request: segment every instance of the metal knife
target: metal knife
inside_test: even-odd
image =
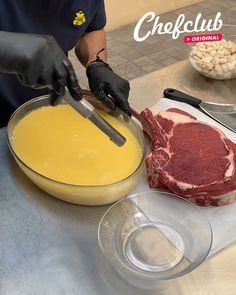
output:
[[[97,113],[93,105],[88,102],[84,97],[79,101],[74,100],[67,89],[66,93],[63,98],[68,104],[83,116],[83,117],[88,119],[97,127],[104,133],[118,146],[122,146],[126,142],[126,138],[121,134]]]
[[[166,88],[163,93],[165,98],[167,98],[181,102],[183,102],[193,106],[198,109],[199,109],[219,123],[226,127],[230,130],[236,133],[236,105],[232,104],[222,104],[210,102],[205,102],[198,98],[189,95],[180,91],[170,88]]]

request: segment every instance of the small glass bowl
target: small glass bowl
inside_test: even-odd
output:
[[[207,218],[197,206],[182,198],[177,197],[170,193],[154,190],[140,193],[129,196],[119,201],[108,209],[102,218],[98,230],[98,239],[101,250],[105,257],[113,267],[125,280],[134,285],[141,287],[150,286],[164,280],[174,279],[190,272],[202,263],[206,258],[211,248],[212,242],[212,228]]]
[[[215,33],[223,35],[223,40],[221,41],[192,43],[186,44],[187,48],[187,52],[188,58],[191,64],[198,72],[207,77],[214,79],[220,80],[224,80],[236,78],[236,25],[223,25],[220,31],[216,32],[210,32],[213,34]],[[203,35],[206,33],[196,33],[196,35]]]

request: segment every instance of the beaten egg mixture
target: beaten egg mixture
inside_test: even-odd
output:
[[[84,118],[68,105],[60,105],[55,107],[43,107],[30,113],[23,118],[15,128],[12,140],[13,148],[17,156],[29,167],[44,176],[64,183],[78,185],[105,185],[117,182],[127,177],[134,172],[141,162],[142,154],[140,146],[137,139],[130,130],[116,119],[101,111],[100,114],[105,119],[126,138],[126,143],[121,147],[116,146],[111,140],[87,119]]]

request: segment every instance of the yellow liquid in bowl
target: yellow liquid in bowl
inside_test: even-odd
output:
[[[30,113],[23,118],[14,129],[12,140],[13,149],[22,162],[35,171],[42,175],[54,180],[68,184],[87,186],[105,185],[115,183],[124,179],[131,175],[138,167],[142,158],[142,152],[138,141],[129,128],[124,125],[114,118],[102,112],[99,113],[116,129],[126,138],[126,143],[121,147],[116,146],[112,141],[87,119],[84,118],[68,105],[60,105],[55,107],[42,107]]]

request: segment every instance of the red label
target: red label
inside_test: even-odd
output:
[[[222,39],[222,34],[205,34],[201,35],[197,35],[185,36],[184,38],[184,42],[187,43],[205,42],[221,41]]]

